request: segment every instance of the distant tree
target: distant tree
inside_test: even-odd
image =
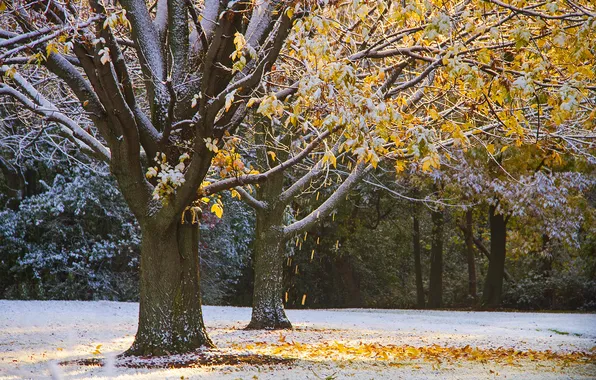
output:
[[[466,224],[460,224],[466,240],[467,251],[471,249],[470,240],[488,259],[488,269],[483,289],[482,304],[488,307],[497,307],[501,305],[503,282],[509,275],[505,268],[510,224],[515,221],[516,234],[523,234],[522,246],[516,250],[523,255],[530,252],[544,250],[546,241],[559,242],[564,245],[578,247],[578,235],[581,230],[583,213],[578,201],[594,183],[592,169],[578,169],[593,158],[587,157],[561,156],[558,152],[547,151],[530,147],[512,147],[493,154],[489,152],[473,151],[465,155],[467,158],[459,160],[453,170],[445,172],[444,179],[448,184],[450,194],[469,204],[466,209],[466,219],[470,217],[471,206],[475,204],[487,210],[490,245],[486,246],[473,234],[471,221],[467,219]]]

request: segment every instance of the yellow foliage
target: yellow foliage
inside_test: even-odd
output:
[[[487,363],[488,362],[513,365],[521,361],[532,361],[553,362],[561,365],[595,363],[596,359],[596,351],[593,347],[591,352],[561,352],[529,350],[522,351],[512,348],[480,348],[467,345],[463,347],[447,347],[434,344],[429,346],[393,345],[386,345],[375,343],[357,343],[347,344],[335,341],[312,344],[304,344],[296,342],[287,341],[287,337],[280,335],[279,343],[273,344],[262,342],[258,342],[248,345],[236,345],[235,348],[244,349],[260,354],[269,355],[277,355],[282,357],[311,360],[331,360],[336,361],[373,360],[400,363],[411,361],[418,362],[423,361],[438,366],[444,362],[451,363],[457,363],[463,361]],[[302,298],[302,304],[304,305],[306,294]]]
[[[221,218],[223,215],[223,205],[222,207],[221,203],[214,203],[211,207],[211,212],[215,214],[218,218]]]

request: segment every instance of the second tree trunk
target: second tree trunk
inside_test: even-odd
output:
[[[247,327],[249,329],[289,329],[293,327],[285,314],[283,303],[283,267],[285,255],[285,240],[281,231],[282,225],[283,212],[278,212],[267,210],[257,210],[257,219],[254,258],[254,269],[255,279],[253,297],[253,304],[251,321]]]

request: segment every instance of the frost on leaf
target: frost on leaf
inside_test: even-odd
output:
[[[191,157],[186,153],[181,155],[178,160],[178,164],[173,168],[167,161],[166,154],[157,152],[155,159],[155,161],[159,166],[150,167],[147,171],[145,175],[147,179],[151,179],[157,176],[157,183],[153,191],[153,198],[157,200],[163,200],[168,196],[176,192],[174,191],[185,182],[184,173],[186,167],[185,162]]]
[[[107,47],[105,47],[100,50],[99,50],[98,54],[100,55],[100,61],[104,66],[107,62],[111,61],[110,54],[110,49]]]

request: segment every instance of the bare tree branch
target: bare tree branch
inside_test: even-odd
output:
[[[25,107],[49,120],[57,122],[69,129],[75,138],[87,146],[105,161],[109,161],[111,156],[109,150],[94,137],[88,133],[75,122],[62,113],[52,104],[28,83],[20,74],[16,73],[13,78],[18,85],[25,91],[26,95],[5,84],[0,83],[0,94],[6,95],[10,96],[25,106]],[[7,65],[0,67],[0,73],[4,74],[8,69]]]
[[[335,191],[331,196],[326,199],[323,203],[308,215],[302,219],[284,227],[283,232],[285,238],[290,238],[295,235],[304,232],[329,215],[334,209],[345,197],[350,190],[368,173],[373,169],[372,165],[368,165],[364,163],[361,163],[356,166],[352,172]]]
[[[235,189],[241,196],[241,200],[243,201],[251,207],[255,209],[264,209],[268,206],[265,202],[258,200],[252,196],[249,192],[245,190],[241,187],[236,187]]]
[[[203,194],[208,195],[239,186],[250,184],[254,184],[262,182],[296,164],[302,160],[319,145],[322,140],[328,137],[331,133],[330,131],[326,131],[318,136],[298,154],[263,173],[257,174],[248,174],[222,180],[202,188]]]

